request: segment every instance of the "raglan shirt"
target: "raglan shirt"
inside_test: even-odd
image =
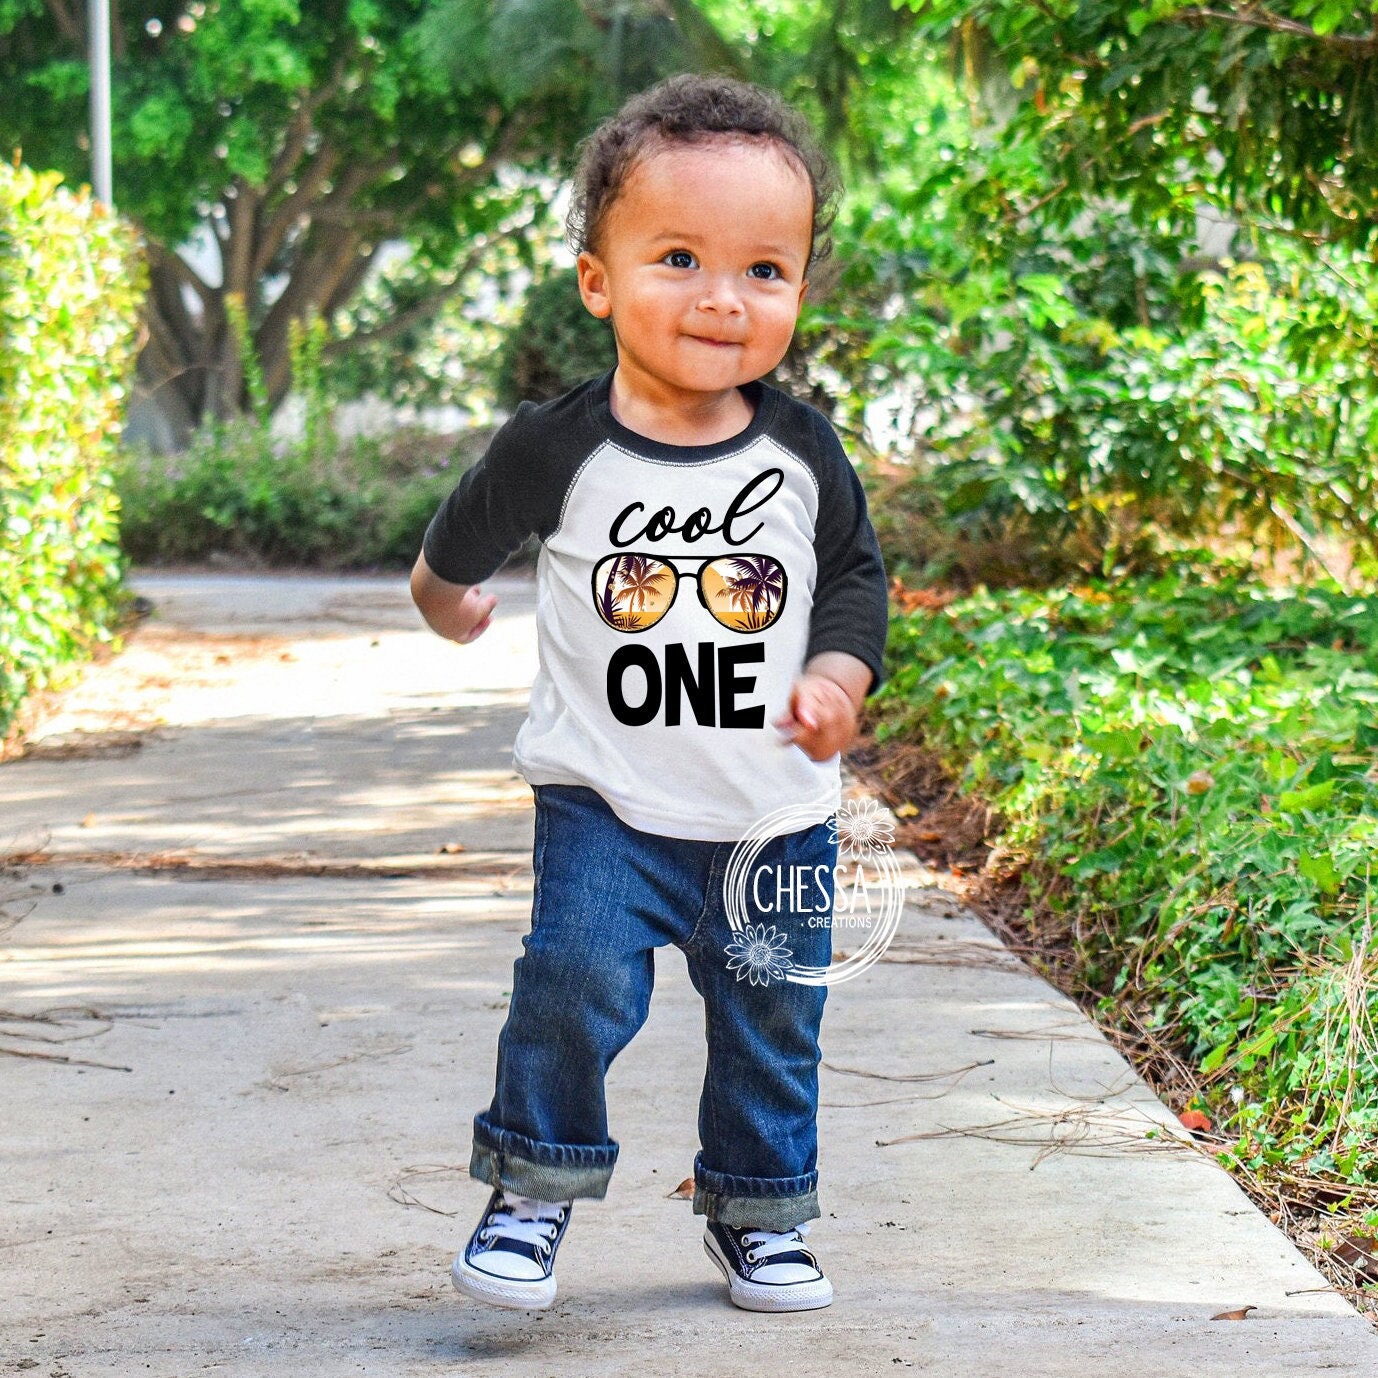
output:
[[[425,561],[440,579],[469,586],[489,579],[532,533],[541,541],[536,570],[538,666],[527,716],[514,739],[514,764],[528,783],[588,785],[632,828],[665,836],[723,842],[748,837],[767,815],[788,806],[791,832],[827,819],[840,804],[840,757],[816,763],[772,725],[789,710],[790,690],[812,655],[827,651],[849,652],[872,670],[868,695],[881,686],[888,616],[886,576],[862,487],[830,423],[818,410],[763,382],[743,388],[755,412],[743,433],[714,445],[677,446],[649,440],[619,424],[610,408],[611,370],[548,404],[522,403],[436,513],[424,537]],[[659,619],[649,623],[673,585],[676,596]]]

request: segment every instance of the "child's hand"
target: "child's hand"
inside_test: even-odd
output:
[[[784,744],[796,744],[814,761],[823,761],[838,753],[850,743],[856,731],[857,711],[847,691],[835,680],[827,676],[805,672],[792,686],[789,711],[772,724],[787,733]]]
[[[478,584],[467,588],[464,595],[455,608],[453,619],[448,625],[453,629],[444,633],[449,639],[463,645],[471,642],[489,628],[493,610],[499,601],[496,595],[484,594]]]
[[[451,583],[436,576],[426,563],[423,555],[419,557],[411,577],[412,597],[428,625],[439,635],[460,644],[472,642],[489,627],[492,613],[498,601],[496,595],[484,594],[478,584],[470,586]]]

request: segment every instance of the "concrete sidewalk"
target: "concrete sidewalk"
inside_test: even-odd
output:
[[[672,1191],[691,1172],[704,1053],[702,1010],[677,949],[661,950],[650,1020],[608,1076],[609,1125],[622,1150],[607,1200],[579,1205],[559,1257],[560,1300],[548,1313],[490,1311],[454,1293],[446,1269],[488,1197],[467,1175],[469,1120],[491,1097],[495,1047],[530,905],[531,794],[510,763],[535,665],[533,586],[519,574],[488,581],[501,600],[489,634],[459,649],[422,630],[402,580],[147,575],[135,581],[158,614],[64,701],[33,756],[0,767],[0,853],[43,853],[0,887],[0,914],[20,921],[0,938],[0,1051],[0,1076],[0,1371],[63,1375],[289,1374],[708,1375],[754,1368],[796,1376],[926,1370],[947,1375],[1366,1375],[1378,1372],[1378,1337],[1215,1164],[1174,1136],[1175,1120],[1072,1004],[1014,959],[941,891],[914,886],[888,959],[830,990],[822,1038],[819,1182],[823,1214],[810,1235],[837,1294],[829,1309],[776,1317],[736,1311],[700,1244],[703,1222]],[[1240,1323],[1209,1318],[1243,1305],[1257,1307]]]

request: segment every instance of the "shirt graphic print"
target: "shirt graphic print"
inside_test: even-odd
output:
[[[610,413],[610,372],[545,405],[523,404],[436,514],[424,542],[427,562],[439,577],[464,585],[484,581],[533,532],[541,539],[537,573],[538,668],[528,713],[514,744],[514,764],[529,784],[587,784],[631,827],[662,835],[717,841],[740,839],[765,814],[789,803],[808,812],[798,827],[827,819],[840,802],[839,758],[815,763],[773,727],[807,659],[825,649],[847,651],[872,668],[872,692],[881,682],[887,614],[886,578],[860,484],[825,417],[776,389],[757,383],[745,389],[755,413],[745,432],[715,446],[670,446],[648,440],[622,427]]]

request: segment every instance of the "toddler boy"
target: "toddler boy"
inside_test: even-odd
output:
[[[803,1239],[818,1211],[816,1157],[818,1035],[827,985],[788,978],[785,964],[821,972],[831,960],[829,925],[783,877],[833,875],[840,752],[853,737],[860,703],[882,683],[887,618],[886,576],[857,475],[823,414],[760,381],[784,358],[830,216],[834,175],[801,116],[769,91],[725,78],[678,76],[634,98],[584,142],[568,224],[584,305],[613,324],[617,366],[546,405],[521,404],[434,517],[412,576],[413,598],[434,631],[462,644],[483,634],[498,599],[480,586],[531,533],[537,534],[538,672],[513,756],[536,799],[533,911],[498,1044],[495,1098],[474,1120],[470,1174],[493,1189],[482,1219],[451,1272],[458,1289],[493,1304],[536,1309],[555,1300],[554,1258],[577,1198],[604,1198],[619,1148],[608,1136],[603,1076],[648,1015],[655,947],[676,944],[705,1003],[708,1061],[700,1103],[693,1212],[707,1216],[704,1245],[740,1308],[778,1312],[828,1306],[833,1289]],[[744,886],[748,939],[729,920],[724,893],[738,843],[779,810],[793,824],[753,853],[761,884]]]

